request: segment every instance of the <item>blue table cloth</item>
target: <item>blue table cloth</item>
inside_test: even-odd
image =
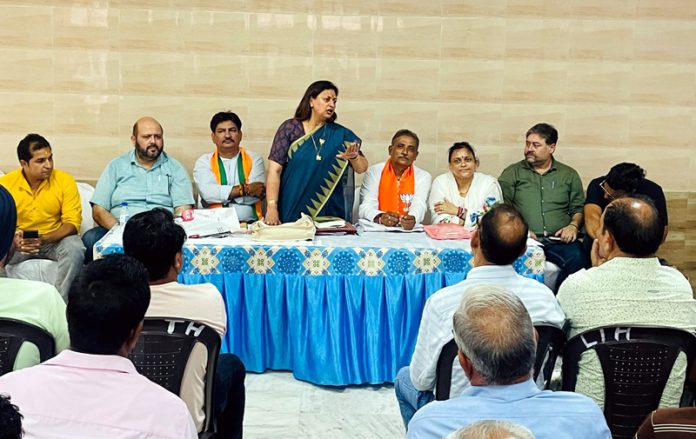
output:
[[[260,372],[269,369],[292,371],[296,378],[323,385],[376,384],[393,381],[398,370],[409,363],[415,344],[422,311],[426,299],[437,290],[463,280],[470,269],[471,255],[466,241],[434,241],[421,234],[386,234],[377,246],[366,237],[340,237],[322,238],[322,245],[311,243],[288,246],[252,243],[247,239],[218,244],[211,241],[195,243],[190,239],[184,247],[185,264],[179,276],[179,281],[188,284],[208,282],[214,284],[223,295],[228,314],[228,330],[223,342],[223,352],[233,352],[240,357],[249,371]],[[543,282],[544,256],[542,248],[531,246],[513,265],[519,273]],[[103,240],[94,248],[97,256],[123,251],[120,243]]]

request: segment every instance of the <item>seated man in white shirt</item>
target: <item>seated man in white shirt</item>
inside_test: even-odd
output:
[[[143,263],[148,271],[151,294],[151,301],[145,317],[183,318],[207,325],[216,331],[221,338],[225,336],[227,324],[226,309],[221,295],[215,286],[209,283],[195,284],[182,284],[177,282],[177,277],[183,265],[183,245],[186,239],[184,229],[174,222],[173,214],[165,209],[157,208],[135,215],[127,223],[123,233],[123,245],[125,254],[133,257]],[[214,387],[214,407],[217,423],[217,438],[241,438],[245,399],[244,381],[245,369],[240,359],[232,354],[221,354],[217,363]],[[180,395],[189,408],[198,429],[202,429],[205,419],[204,407],[207,354],[204,345],[195,345],[182,382]]]
[[[359,217],[390,227],[401,227],[405,230],[412,230],[416,224],[422,223],[427,211],[427,201],[432,178],[429,173],[413,165],[418,155],[419,139],[415,133],[405,128],[396,132],[388,149],[390,157],[385,163],[379,163],[370,167],[365,174],[360,191]]]
[[[470,238],[473,255],[473,267],[465,280],[436,292],[427,300],[423,312],[415,349],[410,365],[403,368],[398,372],[395,382],[395,390],[405,427],[416,411],[434,399],[433,391],[435,384],[437,362],[443,347],[452,339],[452,318],[467,290],[475,285],[494,284],[507,288],[520,298],[527,309],[534,324],[547,324],[562,328],[565,320],[565,316],[552,291],[541,282],[518,275],[511,264],[525,252],[528,228],[522,216],[512,206],[503,204],[495,206],[481,218],[478,228]],[[458,397],[470,384],[461,368],[455,364],[452,373],[451,397]]]
[[[263,158],[255,153],[241,147],[242,135],[242,123],[239,117],[234,112],[219,112],[212,117],[210,124],[212,142],[217,146],[215,152],[203,154],[196,162],[193,171],[193,176],[201,197],[201,206],[206,207],[234,207],[240,221],[247,222],[256,221],[262,217],[261,202],[265,197],[265,174]]]
[[[145,437],[172,438],[197,438],[195,427],[184,402],[172,393],[139,374],[133,364],[127,357],[135,345],[142,329],[144,316],[150,301],[150,292],[145,268],[133,258],[121,254],[107,256],[86,266],[73,283],[69,293],[67,315],[71,344],[69,349],[39,365],[13,372],[0,377],[0,388],[3,394],[8,394],[24,416],[24,428],[27,437],[122,438]]]

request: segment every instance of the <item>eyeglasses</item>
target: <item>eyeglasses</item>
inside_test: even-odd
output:
[[[616,196],[606,188],[606,180],[603,180],[599,185],[600,187],[609,198],[611,200],[617,199],[616,198]]]

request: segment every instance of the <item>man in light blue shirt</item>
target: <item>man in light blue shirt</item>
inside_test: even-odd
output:
[[[594,402],[585,396],[570,392],[540,391],[532,379],[536,348],[536,337],[531,319],[521,300],[511,292],[503,287],[490,285],[479,285],[468,290],[453,318],[454,336],[458,349],[458,357],[460,364],[471,384],[460,397],[444,401],[437,401],[427,404],[417,412],[410,422],[407,437],[416,439],[441,438],[462,427],[480,420],[507,420],[526,426],[537,439],[612,439],[602,412]]]
[[[157,207],[164,208],[177,214],[193,207],[194,200],[192,188],[187,172],[181,163],[164,153],[163,128],[156,119],[149,117],[142,117],[134,124],[131,139],[134,149],[119,156],[110,162],[100,176],[93,196],[91,200],[93,220],[99,225],[83,235],[83,242],[87,251],[85,262],[91,261],[94,244],[106,234],[118,221],[121,211],[122,203],[127,202],[128,216]]]

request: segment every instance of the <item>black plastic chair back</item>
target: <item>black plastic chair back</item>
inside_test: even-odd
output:
[[[138,372],[176,395],[180,395],[181,386],[187,364],[194,345],[198,342],[203,344],[207,350],[207,362],[205,384],[205,399],[204,404],[205,418],[204,432],[214,432],[213,405],[213,388],[215,372],[220,349],[221,341],[219,335],[210,327],[190,320],[171,318],[166,319],[145,319],[143,330],[136,345],[129,355]]]
[[[562,383],[563,390],[575,391],[579,367],[578,362],[583,352],[590,350],[595,350],[601,364],[605,384],[604,413],[608,424],[614,438],[632,438],[647,415],[658,407],[667,379],[680,352],[685,352],[687,359],[687,372],[693,363],[696,352],[696,338],[691,333],[678,329],[659,327],[603,327],[580,334],[572,338],[566,345],[563,358]]]
[[[538,336],[536,355],[534,370],[534,379],[536,382],[541,372],[544,384],[543,389],[549,389],[552,375],[556,362],[558,356],[566,340],[565,332],[558,327],[547,325],[535,325]]]
[[[25,322],[13,319],[0,318],[0,376],[12,371],[18,353],[20,348],[25,341],[33,344],[38,348],[41,363],[55,356],[55,341],[51,334],[41,328]]]
[[[558,355],[565,341],[565,335],[563,331],[556,327],[544,325],[534,326],[539,334],[536,353],[534,373],[534,380],[537,379],[540,371],[544,370],[544,376],[545,388],[548,388],[552,372]],[[436,375],[435,396],[436,400],[445,400],[449,399],[453,363],[458,351],[454,338],[448,342],[443,348],[437,362],[436,371]]]
[[[444,346],[437,361],[436,370],[436,377],[435,396],[436,400],[445,400],[449,399],[453,364],[454,360],[457,355],[458,349],[454,339],[452,339]]]

